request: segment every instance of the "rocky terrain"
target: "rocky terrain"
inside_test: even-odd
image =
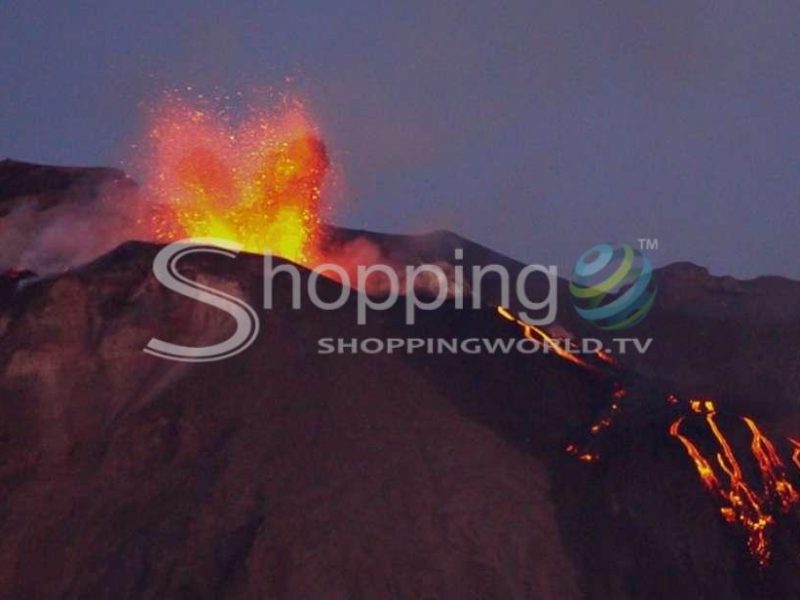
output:
[[[226,314],[168,291],[152,275],[153,243],[127,242],[83,265],[60,245],[56,269],[42,276],[42,253],[34,263],[0,264],[7,273],[0,297],[0,587],[7,598],[216,598],[739,598],[800,596],[800,520],[796,506],[775,525],[771,564],[761,569],[747,551],[745,535],[724,521],[679,442],[668,434],[669,424],[686,409],[665,403],[666,395],[714,397],[736,448],[746,454],[749,438],[733,424],[739,414],[753,415],[775,441],[800,433],[798,352],[800,344],[800,283],[773,277],[744,282],[712,276],[695,265],[679,264],[660,269],[657,305],[634,334],[655,339],[647,355],[622,358],[623,370],[593,372],[551,355],[321,355],[316,352],[319,337],[504,337],[520,335],[519,328],[498,316],[491,293],[481,310],[457,311],[450,305],[423,315],[412,329],[403,324],[402,307],[371,315],[367,326],[357,327],[354,300],[336,312],[289,308],[288,285],[276,288],[276,309],[262,313],[262,333],[254,345],[233,360],[204,364],[171,363],[141,352],[152,336],[190,345],[227,338],[234,324]],[[9,217],[30,209],[43,224],[49,213],[109,185],[133,185],[119,171],[65,170],[0,163],[0,210],[0,245],[9,237]],[[465,248],[465,263],[523,265],[450,233],[397,236],[331,229],[331,246],[363,236],[399,260],[448,261],[456,247]],[[242,255],[234,259],[195,256],[185,259],[185,274],[261,306],[261,257]],[[571,443],[582,444],[621,380],[629,391],[614,426],[591,445],[600,460],[584,463],[564,450]],[[579,336],[597,335],[574,316],[562,281],[559,324]],[[6,263],[26,256],[4,248]],[[323,282],[332,295],[338,283]]]

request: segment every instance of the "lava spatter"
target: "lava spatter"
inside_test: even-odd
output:
[[[305,106],[299,102],[286,102],[278,108],[262,109],[251,108],[246,118],[235,122],[226,112],[169,96],[153,113],[148,139],[151,151],[147,159],[147,191],[154,205],[150,226],[155,240],[168,242],[186,238],[217,238],[240,244],[244,250],[257,253],[268,252],[312,267],[318,261],[322,219],[321,190],[329,165],[326,149]]]

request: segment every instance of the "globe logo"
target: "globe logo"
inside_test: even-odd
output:
[[[583,253],[576,262],[569,288],[576,311],[584,319],[603,330],[622,330],[636,325],[647,315],[653,305],[657,290],[651,264],[648,258],[628,244],[605,244],[596,245]]]

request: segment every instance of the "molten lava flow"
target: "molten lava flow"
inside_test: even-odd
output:
[[[784,512],[788,511],[800,499],[800,495],[786,478],[784,466],[772,443],[759,429],[753,420],[747,417],[742,417],[752,435],[751,450],[756,459],[767,490],[774,494],[775,498],[779,503]]]
[[[619,367],[619,362],[613,357],[606,352],[602,350],[598,350],[595,354],[596,357],[607,364],[614,367]]]
[[[522,320],[517,318],[506,308],[502,306],[498,306],[497,311],[503,318],[520,326],[525,337],[534,341],[541,343],[545,348],[555,351],[558,356],[563,359],[583,367],[588,368],[593,370],[591,366],[574,354],[566,350],[552,337],[542,329],[533,325],[527,323]]]
[[[792,438],[789,438],[788,441],[792,444],[793,448],[793,454],[792,459],[797,468],[800,469],[800,442]]]
[[[309,266],[318,260],[321,223],[321,189],[329,164],[325,148],[303,106],[296,103],[279,112],[259,112],[235,126],[223,113],[194,107],[183,101],[171,101],[156,112],[150,134],[153,149],[148,189],[157,204],[151,222],[155,239],[166,242],[188,237],[211,237],[237,242],[247,251],[262,253],[266,251]]]
[[[502,318],[519,326],[526,338],[539,342],[545,347],[553,350],[559,357],[594,373],[600,372],[597,368],[578,356],[563,348],[559,342],[542,329],[529,324],[518,318],[508,309],[502,306],[497,306],[497,312]],[[590,434],[594,436],[611,427],[614,423],[614,417],[621,407],[621,402],[627,394],[625,388],[617,381],[611,394],[611,402],[606,414],[589,427]],[[581,449],[575,444],[571,443],[564,448],[567,453],[586,463],[594,463],[600,461],[600,455],[587,449]],[[594,355],[606,364],[617,367],[617,363],[614,359],[600,350]]]
[[[680,433],[680,429],[685,417],[681,417],[670,425],[670,435],[674,436],[682,443],[690,457],[693,461],[700,476],[702,481],[708,490],[715,493],[721,491],[721,486],[708,461],[702,455],[696,446],[687,438]],[[723,515],[725,510],[723,507]]]
[[[752,435],[751,450],[760,470],[763,486],[761,493],[754,491],[747,482],[731,445],[716,422],[716,408],[712,400],[690,400],[689,407],[693,413],[705,415],[705,421],[721,450],[716,455],[716,463],[727,478],[726,484],[716,474],[711,462],[703,455],[697,446],[679,431],[686,417],[681,417],[672,423],[669,432],[681,442],[693,462],[704,485],[722,504],[720,511],[724,519],[730,523],[739,523],[748,531],[748,549],[762,567],[768,563],[771,555],[769,544],[769,532],[775,522],[775,511],[788,512],[800,497],[784,473],[784,466],[772,443],[760,430],[754,421],[746,416],[742,419]]]

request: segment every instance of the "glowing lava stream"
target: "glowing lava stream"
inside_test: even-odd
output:
[[[542,329],[515,317],[510,310],[502,306],[497,306],[497,312],[502,318],[519,326],[526,338],[539,342],[550,348],[561,358],[590,371],[597,373],[598,369],[576,355],[562,348],[558,341]],[[574,456],[585,463],[594,463],[600,460],[599,454],[584,449],[580,449],[576,444],[572,443],[566,446],[565,450],[569,455]],[[617,385],[612,395],[611,410],[613,414],[620,409],[620,402],[626,394],[625,390],[621,385]],[[594,435],[609,427],[613,424],[613,416],[609,415],[602,418],[590,427],[590,432]],[[614,359],[606,354],[601,350],[594,354],[605,363],[616,367]]]
[[[745,479],[740,465],[730,444],[716,422],[716,407],[712,401],[690,400],[690,409],[697,414],[702,414],[721,451],[716,454],[716,463],[725,475],[726,483],[715,472],[711,462],[703,455],[697,446],[680,431],[686,417],[682,416],[672,423],[669,432],[681,442],[693,462],[704,485],[721,503],[720,512],[727,522],[741,524],[748,532],[748,549],[761,566],[768,564],[771,554],[769,543],[770,530],[775,525],[775,512],[780,511],[786,513],[800,500],[800,495],[786,478],[783,464],[772,443],[759,429],[755,422],[746,416],[742,418],[752,436],[750,449],[758,465],[763,485],[761,493],[754,491]]]
[[[543,329],[527,323],[517,318],[506,308],[502,306],[498,306],[497,311],[503,318],[520,326],[526,338],[539,342],[556,352],[557,355],[563,359],[588,369],[595,370],[587,363],[574,354],[569,352],[560,346],[557,341],[546,333]]]
[[[752,418],[741,417],[751,435],[750,450],[758,466],[762,482],[762,490],[758,493],[747,482],[733,448],[716,421],[717,410],[713,401],[693,399],[688,403],[691,412],[702,416],[719,447],[713,461],[706,458],[695,443],[680,431],[687,416],[678,417],[669,428],[669,433],[680,441],[692,461],[705,488],[721,503],[720,512],[727,523],[740,524],[748,533],[747,548],[761,567],[767,566],[771,558],[770,533],[776,522],[776,513],[788,513],[800,499],[800,495],[786,476],[784,465],[770,439],[763,434]],[[560,358],[596,372],[595,368],[577,356],[563,349],[558,342],[544,331],[517,318],[506,307],[498,306],[497,311],[502,318],[521,327],[525,336],[550,346]],[[610,413],[591,426],[590,433],[595,435],[612,426],[614,421],[614,413],[620,409],[620,403],[627,393],[618,383],[613,393]],[[573,442],[564,448],[568,454],[588,463],[596,463],[600,458],[597,453],[581,449]],[[793,451],[792,461],[800,470],[800,441],[789,438]],[[666,398],[668,404],[675,406],[680,402],[673,393]],[[605,357],[598,354],[598,358],[605,361]]]
[[[793,447],[793,454],[792,459],[797,468],[800,469],[800,442],[792,438],[787,439]]]

